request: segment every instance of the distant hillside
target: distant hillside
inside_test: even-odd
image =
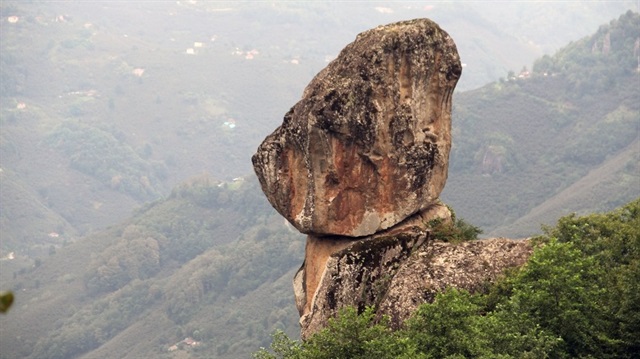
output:
[[[569,213],[576,213],[580,215],[585,215],[591,212],[606,212],[608,208],[615,207],[616,203],[627,198],[637,198],[640,191],[640,141],[637,139],[623,150],[606,161],[566,188],[532,209],[525,215],[509,225],[500,227],[496,232],[527,233],[536,233],[540,231],[541,224],[551,225],[560,217]]]
[[[303,256],[303,237],[289,227],[267,202],[250,173],[248,156],[263,137],[279,124],[282,114],[295,102],[305,84],[324,64],[324,52],[303,52],[319,45],[318,33],[273,42],[253,53],[261,33],[276,26],[278,36],[298,31],[311,18],[317,29],[327,29],[325,18],[304,7],[274,7],[287,21],[262,15],[271,4],[250,2],[229,15],[221,2],[155,2],[151,9],[135,2],[130,8],[119,2],[103,2],[99,11],[112,15],[101,20],[81,2],[2,2],[0,141],[0,225],[0,288],[16,291],[16,302],[0,326],[0,358],[141,358],[243,358],[270,342],[269,334],[279,328],[296,337],[298,328],[290,281]],[[448,184],[442,197],[465,221],[482,227],[489,234],[524,236],[536,232],[537,225],[567,211],[604,211],[639,197],[638,125],[640,108],[637,63],[638,14],[630,12],[598,30],[596,35],[572,43],[552,56],[543,57],[530,69],[475,90],[454,94],[454,139]],[[376,23],[389,18],[383,12],[372,9]],[[141,24],[155,33],[132,25],[142,10]],[[396,9],[395,16],[413,14],[415,9]],[[9,25],[7,17],[19,14],[19,22]],[[336,24],[353,14],[345,11]],[[202,49],[194,45],[204,36]]]
[[[595,35],[570,44],[552,56],[546,56],[537,61],[531,71],[523,71],[505,80],[491,84],[477,90],[459,94],[454,98],[453,143],[448,182],[442,197],[470,222],[481,226],[489,236],[528,236],[539,232],[540,223],[552,224],[560,216],[575,211],[582,213],[611,210],[640,196],[640,174],[638,144],[640,124],[640,75],[638,59],[640,45],[640,15],[629,12],[609,24],[601,27]],[[544,217],[539,212],[546,208]]]
[[[226,181],[252,172],[249,159],[262,139],[280,123],[285,112],[299,99],[304,87],[357,33],[384,23],[416,17],[431,17],[453,36],[466,66],[458,90],[474,89],[533,62],[536,57],[586,33],[599,24],[636,5],[634,1],[618,2],[561,3],[543,6],[533,3],[501,4],[497,6],[465,2],[421,4],[411,1],[396,1],[383,4],[360,2],[263,2],[179,1],[134,2],[74,1],[1,1],[0,6],[0,167],[12,176],[11,183],[0,190],[0,256],[15,250],[27,251],[53,232],[61,234],[58,244],[128,218],[132,209],[145,202],[166,196],[177,183],[206,172]]]
[[[179,357],[189,352],[196,356],[212,354],[220,358],[248,357],[250,353],[270,342],[270,333],[279,328],[297,337],[299,329],[291,287],[291,279],[303,256],[304,243],[299,233],[286,224],[264,199],[256,181],[219,182],[207,177],[199,177],[176,188],[168,199],[150,204],[123,223],[51,251],[35,260],[19,255],[13,260],[3,259],[3,270],[13,274],[13,278],[2,283],[16,291],[16,303],[0,325],[1,358],[62,358],[81,357],[102,358]],[[185,337],[191,337],[198,345],[184,344]],[[176,343],[179,349],[168,351]]]

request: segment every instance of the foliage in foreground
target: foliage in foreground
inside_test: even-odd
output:
[[[4,292],[0,292],[0,313],[6,313],[9,309],[14,301],[14,297],[12,292],[8,291],[2,291]]]
[[[304,342],[293,341],[281,332],[276,332],[270,351],[263,349],[253,356],[259,359],[352,358],[631,358],[640,351],[640,238],[640,198],[611,213],[579,217],[572,215],[560,219],[556,228],[546,229],[546,235],[536,239],[540,245],[525,266],[509,275],[484,293],[473,295],[461,290],[451,289],[438,295],[434,303],[422,305],[400,331],[391,331],[384,320],[377,322],[371,307],[359,315],[354,308],[346,308],[323,330]]]

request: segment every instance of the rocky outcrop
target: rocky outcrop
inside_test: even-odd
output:
[[[391,227],[431,204],[437,199],[446,181],[451,140],[450,129],[451,96],[461,72],[461,63],[453,40],[431,20],[420,19],[383,26],[362,33],[332,62],[314,78],[304,91],[303,97],[285,116],[283,124],[264,140],[252,160],[263,190],[271,204],[301,232],[314,235],[367,236]]]
[[[366,307],[380,304],[393,277],[413,252],[426,244],[430,232],[429,223],[437,219],[447,221],[451,221],[451,214],[447,206],[437,203],[411,217],[390,229],[356,240],[349,240],[344,237],[322,237],[308,236],[304,263],[294,278],[294,291],[298,310],[301,317],[302,336],[312,333],[324,326],[327,319],[334,315],[339,308],[349,305],[362,309]]]
[[[435,293],[449,286],[473,290],[494,279],[506,268],[522,264],[531,252],[528,242],[502,240],[478,241],[455,245],[433,241],[433,222],[451,222],[451,211],[437,199],[447,179],[448,160],[451,143],[451,96],[461,72],[460,60],[452,39],[431,20],[419,19],[379,27],[362,33],[332,62],[314,78],[304,91],[303,97],[285,116],[283,124],[263,141],[252,160],[263,190],[271,204],[301,232],[308,234],[304,262],[294,279],[296,304],[300,313],[303,338],[319,330],[343,306],[354,306],[360,309],[373,305],[379,315],[389,315],[393,325],[398,327],[418,305],[433,299]]]
[[[310,303],[301,302],[297,297],[309,294],[296,292],[297,304],[301,314],[302,339],[322,329],[339,309],[346,306],[352,306],[362,310],[369,306],[374,307],[378,316],[387,315],[393,328],[398,328],[423,303],[431,302],[437,293],[451,287],[473,291],[482,290],[487,283],[495,281],[506,269],[520,266],[526,262],[533,251],[529,240],[492,239],[471,241],[455,244],[429,240],[429,229],[410,227],[400,232],[376,235],[353,243],[327,257],[324,271],[315,289]],[[304,265],[294,281],[302,280],[304,273]]]

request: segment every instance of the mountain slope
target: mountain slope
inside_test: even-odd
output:
[[[551,225],[560,217],[569,213],[576,213],[580,215],[586,215],[590,211],[605,212],[616,204],[629,198],[634,198],[639,195],[640,183],[640,141],[637,139],[619,153],[615,155],[563,190],[534,208],[528,213],[511,224],[498,228],[492,231],[498,233],[503,232],[528,234],[539,231],[541,224]],[[488,233],[489,237],[495,233]]]
[[[84,1],[3,1],[0,5],[0,127],[0,167],[15,174],[25,195],[18,200],[1,200],[14,208],[4,208],[0,215],[43,205],[69,223],[64,232],[84,234],[125,219],[135,207],[165,195],[178,183],[205,172],[226,181],[251,172],[249,159],[262,139],[280,123],[285,112],[298,100],[306,83],[358,33],[378,25],[416,17],[431,17],[453,36],[466,66],[457,90],[469,90],[531,63],[537,56],[581,35],[624,10],[636,6],[635,2],[597,2],[581,5],[560,3],[542,7],[530,2],[497,7],[465,2],[422,4],[401,1],[382,4],[347,2],[122,2]],[[36,244],[54,230],[47,223],[25,227],[4,216],[0,230],[1,255]],[[25,213],[27,217],[38,223],[38,212]],[[67,241],[79,238],[69,234]]]
[[[314,74],[275,56],[261,64],[242,59],[247,78],[237,79],[224,67],[239,59],[224,51],[235,47],[231,40],[220,48],[220,88],[240,84],[238,92],[254,95],[233,99],[232,90],[187,91],[213,82],[201,75],[211,64],[207,59],[186,60],[183,44],[192,45],[192,36],[168,26],[168,32],[180,45],[166,39],[170,52],[151,52],[167,62],[145,70],[187,72],[188,65],[201,70],[193,78],[175,77],[170,84],[186,86],[176,90],[163,81],[130,74],[143,52],[153,49],[149,34],[139,33],[126,38],[107,24],[99,24],[109,40],[98,46],[126,47],[134,60],[119,58],[95,67],[120,69],[103,76],[116,79],[106,84],[84,72],[75,55],[93,53],[75,33],[86,25],[80,20],[70,23],[72,36],[54,44],[50,54],[65,58],[64,71],[45,64],[30,76],[49,81],[3,98],[1,143],[3,207],[13,195],[29,201],[2,208],[3,226],[16,226],[15,208],[32,209],[24,217],[24,235],[17,227],[1,232],[3,250],[17,248],[14,260],[3,254],[0,262],[1,286],[16,291],[16,303],[0,325],[0,358],[24,358],[193,357],[241,358],[270,342],[269,334],[278,327],[295,337],[299,331],[290,282],[303,256],[302,239],[270,208],[254,179],[233,179],[239,171],[233,164],[250,165],[240,152],[254,151],[252,143],[278,123],[280,115],[260,113],[263,102],[255,102],[254,91],[280,93],[270,110],[282,114],[281,103],[292,104],[301,84]],[[443,199],[468,221],[496,234],[529,235],[544,208],[568,208],[595,191],[593,199],[578,211],[605,210],[637,194],[638,73],[629,65],[637,30],[638,15],[630,13],[602,28],[596,35],[572,44],[552,57],[540,59],[531,77],[494,83],[480,89],[455,95],[454,141],[449,178]],[[144,205],[129,218],[128,211],[141,203],[120,185],[127,178],[138,178],[135,189],[150,186],[167,196]],[[95,166],[93,148],[109,148],[124,172],[101,177],[103,167]],[[266,64],[280,63],[269,76],[280,81],[276,90],[266,83],[251,88]],[[100,146],[76,147],[66,155],[67,141],[59,141],[63,135],[75,140],[93,135]],[[68,83],[55,82],[43,75],[54,72],[80,74]],[[54,23],[40,24],[35,12],[28,26],[41,26],[55,34]],[[191,177],[213,167],[225,182],[207,176]],[[87,92],[99,83],[105,96],[92,99]],[[168,178],[154,188],[153,176],[161,178],[168,168]],[[168,105],[145,113],[143,104]],[[184,343],[185,336],[201,342],[197,347]],[[125,27],[127,16],[110,20]],[[149,90],[164,86],[172,88],[161,94]],[[54,225],[61,237],[47,237]],[[238,120],[234,129],[224,122],[230,118]],[[507,227],[519,219],[526,227]],[[5,233],[21,233],[7,242]],[[609,53],[602,53],[609,33]],[[25,100],[27,112],[17,108]],[[162,18],[174,25],[171,15]],[[111,97],[115,112],[109,111]],[[55,90],[48,94],[46,84]]]
[[[488,85],[478,90],[459,94],[454,100],[453,143],[448,184],[442,196],[460,215],[493,235],[514,236],[528,236],[537,232],[533,225],[523,229],[510,225],[550,198],[557,195],[626,148],[633,153],[640,129],[640,74],[637,61],[640,22],[638,13],[629,12],[600,29],[596,34],[569,45],[553,56],[545,56],[536,63],[532,72],[524,72],[508,80]],[[601,178],[598,193],[591,193],[592,201],[582,203],[586,208],[576,204],[570,207],[583,212],[610,210],[640,196],[640,190],[637,186],[638,171],[631,161],[629,166],[614,166],[619,171],[612,175],[629,180],[614,182]],[[545,219],[552,222],[563,211]]]
[[[82,357],[93,358],[124,357],[132,358],[167,353],[168,348],[189,336],[201,343],[196,347],[181,344],[175,355],[189,351],[213,353],[223,358],[233,358],[245,355],[268,343],[270,333],[278,327],[294,336],[298,331],[297,316],[290,287],[291,278],[302,257],[303,242],[298,233],[285,224],[264,199],[256,181],[219,182],[207,177],[200,177],[176,188],[168,199],[151,204],[123,223],[61,248],[38,260],[35,266],[15,274],[9,286],[16,290],[16,302],[0,329],[1,357],[57,358]]]

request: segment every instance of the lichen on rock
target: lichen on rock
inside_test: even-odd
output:
[[[271,204],[301,232],[314,235],[366,236],[391,227],[436,201],[445,184],[451,143],[451,96],[461,72],[461,63],[453,40],[431,20],[417,19],[379,27],[362,33],[332,62],[314,78],[304,91],[302,99],[285,115],[283,124],[264,140],[252,160],[263,190]]]
[[[429,223],[435,219],[451,221],[451,214],[447,206],[437,203],[407,219],[394,227],[357,240],[345,240],[345,237],[331,238],[308,236],[304,263],[294,279],[296,302],[301,318],[302,334],[303,338],[325,326],[328,319],[337,313],[340,308],[347,306],[354,306],[361,310],[368,306],[377,306],[383,301],[397,271],[401,269],[414,252],[425,245],[430,235]]]
[[[532,253],[533,249],[529,240],[514,240],[502,238],[470,241],[456,244],[430,240],[428,229],[408,228],[404,231],[391,235],[375,235],[334,253],[327,260],[322,278],[313,292],[313,300],[301,314],[302,338],[306,338],[326,326],[328,319],[336,315],[339,309],[348,306],[356,307],[361,311],[368,307],[373,307],[379,317],[387,316],[393,329],[398,329],[422,303],[432,302],[437,293],[451,287],[467,290],[471,292],[482,290],[486,284],[497,280],[507,269],[523,265]]]
[[[397,328],[418,305],[433,299],[435,293],[449,286],[474,290],[487,281],[495,280],[504,269],[522,264],[531,253],[528,241],[515,242],[506,240],[478,241],[456,245],[434,241],[430,223],[452,221],[450,210],[438,200],[446,181],[451,140],[451,110],[452,94],[461,72],[461,64],[453,39],[435,23],[427,19],[417,19],[383,26],[363,32],[311,81],[304,91],[302,98],[284,117],[283,124],[265,139],[252,159],[255,171],[267,198],[274,208],[299,230],[308,235],[303,265],[293,279],[294,292],[304,338],[320,330],[341,307],[354,306],[360,310],[373,305],[378,315],[388,315]]]

